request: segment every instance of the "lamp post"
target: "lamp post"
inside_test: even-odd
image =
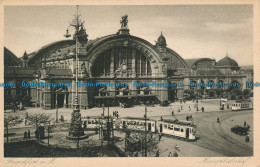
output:
[[[145,157],[147,157],[147,107],[145,104],[145,116],[144,114],[145,122]]]
[[[67,38],[71,37],[70,33],[69,35],[69,27],[74,27],[75,32],[74,36],[76,48],[76,52],[75,54],[76,60],[75,77],[76,91],[73,107],[73,112],[71,118],[71,126],[69,134],[69,136],[74,137],[84,136],[84,130],[81,126],[81,117],[78,100],[78,61],[79,47],[80,43],[87,43],[88,39],[87,38],[88,34],[87,36],[85,29],[83,27],[83,23],[80,19],[80,15],[78,13],[78,6],[79,8],[78,4],[77,6],[76,14],[74,20],[70,24],[66,31],[66,33],[64,36]]]

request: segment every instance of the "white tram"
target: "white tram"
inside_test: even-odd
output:
[[[144,131],[145,129],[145,118],[130,117],[126,117],[121,119],[120,127],[121,129],[125,127],[132,130],[139,130]],[[155,132],[156,128],[156,125],[154,120],[146,119],[147,125],[147,131],[154,132]]]
[[[190,140],[194,140],[196,139],[195,132],[195,125],[191,122],[193,121],[182,121],[175,119],[177,120],[167,120],[157,121],[158,132],[165,134],[179,137],[184,138]]]
[[[154,120],[146,119],[147,125],[147,131],[154,132],[158,132],[160,133],[178,137],[183,138],[190,140],[194,140],[196,139],[195,132],[196,129],[195,126],[192,121],[182,121],[175,119],[177,120],[163,120],[158,121]],[[126,117],[121,119],[120,127],[121,129],[126,128],[132,130],[139,130],[144,131],[145,129],[145,119],[143,118]]]
[[[103,116],[91,116],[87,117],[83,117],[82,120],[83,124],[86,124],[86,129],[91,130],[99,129],[102,126],[100,125],[105,126],[106,126],[106,124],[108,120],[108,118]],[[113,118],[109,118],[109,121],[111,121],[112,119],[113,123],[113,129],[115,129],[115,119]]]
[[[253,109],[253,103],[250,101],[236,101],[236,102],[232,104],[232,111],[246,110]]]

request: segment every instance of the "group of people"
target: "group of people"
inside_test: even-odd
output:
[[[117,118],[118,119],[119,118],[119,114],[118,111],[113,111],[113,116]]]
[[[168,158],[169,157],[178,157],[178,154],[175,150],[173,154],[171,153],[173,152],[169,152]]]
[[[174,153],[170,152],[169,151],[168,157],[178,157],[178,155],[177,151],[180,151],[180,149],[178,145],[175,145],[175,149]]]
[[[189,121],[193,120],[192,115],[189,116],[188,114],[186,117],[187,122],[188,121]]]
[[[25,140],[30,139],[30,130],[27,131],[29,132],[25,131],[24,134],[24,138]]]

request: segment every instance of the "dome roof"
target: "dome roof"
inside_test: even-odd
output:
[[[161,46],[166,46],[167,44],[166,45],[166,40],[161,31],[161,34],[158,38],[156,44],[156,45]]]
[[[216,66],[232,66],[230,67],[238,66],[238,63],[233,59],[227,56],[217,62]]]

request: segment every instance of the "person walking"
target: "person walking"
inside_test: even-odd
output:
[[[28,128],[28,134],[27,132],[28,138],[29,140],[30,138],[30,130]]]
[[[161,132],[159,135],[159,142],[161,140],[162,136]]]
[[[159,157],[160,155],[160,153],[159,148],[156,152],[156,157]]]
[[[203,112],[204,112],[204,108],[203,105],[201,109],[202,111]]]
[[[168,157],[172,157],[172,153],[170,152],[169,151]]]
[[[220,118],[218,116],[217,121],[218,124],[220,122]]]
[[[38,129],[36,129],[35,134],[36,139],[39,140],[39,133]]]
[[[176,151],[175,151],[173,155],[174,157],[178,157],[178,155]]]
[[[250,141],[249,138],[249,134],[246,135],[246,140],[244,141],[249,142]]]
[[[27,131],[25,131],[24,134],[24,139],[27,140]]]

